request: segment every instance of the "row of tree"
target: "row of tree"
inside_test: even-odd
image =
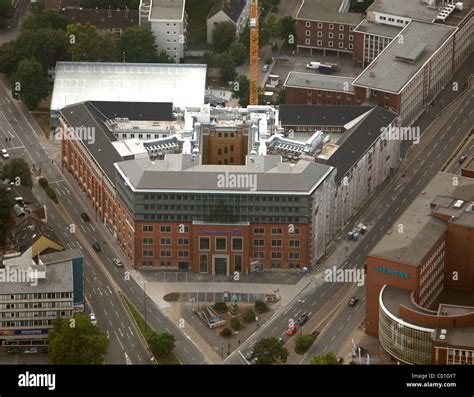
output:
[[[167,63],[173,62],[164,51],[158,52],[153,32],[147,28],[136,26],[126,29],[120,37],[111,33],[99,34],[94,26],[90,25],[72,24],[68,17],[56,10],[44,10],[39,7],[34,9],[24,20],[21,26],[20,33],[15,41],[4,44],[0,49],[0,72],[5,74],[10,78],[14,96],[23,100],[29,108],[35,108],[41,100],[49,94],[47,72],[49,68],[54,68],[57,61],[120,62],[125,61],[129,62],[150,63],[158,62]]]

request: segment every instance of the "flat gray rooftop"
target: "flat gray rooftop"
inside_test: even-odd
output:
[[[424,189],[424,193],[420,194],[394,223],[394,225],[402,224],[404,227],[403,233],[398,233],[396,229],[390,234],[385,235],[373,249],[369,255],[372,256],[404,263],[414,266],[418,266],[429,252],[435,243],[440,239],[447,229],[447,222],[434,217],[431,214],[432,210],[430,205],[433,199],[439,195],[448,196],[467,201],[472,199],[474,192],[474,180],[470,178],[459,176],[459,185],[454,187],[452,182],[453,174],[439,172]]]
[[[350,12],[338,12],[339,8],[341,4],[341,0],[304,0],[304,1],[297,14],[296,19],[342,23],[346,24],[357,25],[363,18],[364,15]]]
[[[46,271],[46,278],[38,280],[38,284],[35,286],[30,283],[8,282],[1,283],[0,294],[27,293],[65,292],[73,292],[73,276],[72,265],[69,261],[61,262],[49,264],[46,266],[40,266],[37,268]]]
[[[151,20],[175,20],[180,21],[183,19],[184,11],[185,0],[152,0],[151,10],[150,17]]]
[[[378,23],[373,22],[365,19],[354,29],[354,31],[364,33],[391,38],[396,37],[402,29],[401,27],[394,26]]]
[[[347,93],[353,93],[354,89],[353,84],[354,78],[347,77],[333,76],[321,74],[317,72],[311,73],[295,72],[291,71],[288,76],[285,82],[285,87],[290,87],[325,90],[336,91]]]
[[[376,12],[385,13],[393,15],[405,17],[422,21],[431,22],[436,18],[439,13],[437,10],[428,8],[427,4],[423,3],[418,0],[375,0],[373,4],[367,9],[367,12]]]
[[[393,93],[399,93],[403,88],[420,69],[425,62],[439,49],[446,40],[456,29],[445,25],[413,21],[400,33],[404,40],[400,43],[396,37],[381,53],[354,81],[354,85],[361,86]]]
[[[191,155],[183,154],[165,155],[165,160],[156,160],[152,161],[148,158],[125,161],[114,164],[117,170],[133,190],[144,191],[195,192],[236,193],[266,193],[302,195],[308,195],[334,171],[334,167],[301,160],[293,165],[288,162],[282,162],[281,156],[275,155],[260,156],[254,155],[247,156],[247,165],[234,166],[230,165],[201,165],[198,156],[193,160]],[[243,181],[248,177],[252,184],[247,186],[243,183],[235,187],[224,181],[229,181],[232,176],[239,178]]]

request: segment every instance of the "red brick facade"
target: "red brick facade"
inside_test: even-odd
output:
[[[308,88],[285,87],[285,103],[290,104],[307,104],[330,105],[361,105],[365,98],[365,89],[357,89],[354,93],[320,90]]]

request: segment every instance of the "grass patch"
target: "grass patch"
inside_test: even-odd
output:
[[[188,15],[188,30],[187,37],[189,44],[199,43],[203,43],[207,42],[207,16],[215,0],[190,0],[186,2],[186,11]]]
[[[121,292],[120,295],[125,303],[140,331],[140,332],[146,341],[147,335],[153,330],[145,322],[142,316],[128,300]],[[180,363],[174,354],[175,353],[171,353],[168,357],[159,357],[155,356],[156,362],[161,365],[179,365]]]

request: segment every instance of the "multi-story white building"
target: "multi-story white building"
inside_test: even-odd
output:
[[[140,5],[140,15],[139,20],[140,26],[147,26],[153,31],[159,51],[165,50],[168,55],[178,63],[180,62],[184,55],[186,40],[186,31],[187,21],[185,9],[185,0],[141,0]]]

